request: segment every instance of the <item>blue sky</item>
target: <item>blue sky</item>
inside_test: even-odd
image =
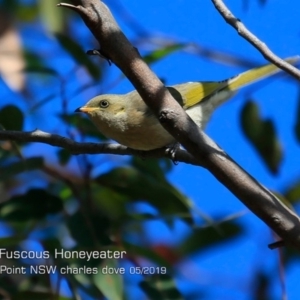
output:
[[[264,185],[271,189],[282,191],[292,182],[299,178],[299,145],[296,141],[293,130],[296,119],[297,99],[299,91],[295,81],[284,73],[244,89],[235,97],[216,111],[207,127],[206,132],[237,162]],[[193,269],[199,277],[200,284],[209,294],[208,299],[249,299],[252,275],[261,268],[274,274],[273,293],[277,300],[281,295],[278,266],[278,253],[267,249],[267,245],[274,240],[270,229],[254,215],[207,171],[201,168],[180,163],[169,175],[170,181],[188,196],[200,210],[212,217],[225,217],[242,213],[238,221],[245,225],[245,235],[233,242],[192,257],[178,267],[180,271]],[[144,1],[126,0],[121,2],[130,15],[153,37],[183,43],[195,43],[199,46],[241,58],[258,65],[266,63],[261,54],[237,34],[235,30],[227,24],[215,9],[211,1],[206,0]],[[294,1],[293,4],[285,0],[267,1],[263,7],[258,0],[248,1],[248,9],[244,9],[246,1],[227,0],[226,4],[238,18],[279,56],[283,58],[300,54],[299,23],[300,2]],[[157,75],[165,80],[168,85],[190,81],[213,80],[222,80],[246,70],[245,67],[214,60],[182,51],[178,51],[152,66]],[[258,103],[263,118],[271,118],[275,123],[277,133],[284,151],[284,157],[278,176],[271,175],[251,144],[246,140],[240,128],[240,112],[246,99],[251,99]],[[75,84],[84,84],[90,81],[84,77],[84,70],[77,71],[73,79],[67,85],[67,95],[72,98],[68,103],[68,111],[72,111],[100,92],[105,93],[125,93],[132,90],[132,86],[127,80],[123,80],[111,89],[106,88],[121,75],[115,66],[107,67],[104,82],[98,87],[90,88],[74,96]],[[23,43],[29,48],[33,47],[37,36],[44,35],[44,44],[40,45],[40,53],[58,72],[63,78],[67,78],[76,64],[66,54],[57,55],[58,48],[48,48],[52,38],[46,35],[43,28],[33,29],[29,35],[28,27],[22,26]],[[172,232],[159,222],[154,222],[145,226],[149,229],[149,239],[154,242],[168,242],[172,244],[181,239],[188,230],[180,221],[176,225],[176,230]],[[289,300],[299,299],[298,282],[300,274],[299,264],[294,263],[286,271],[286,282]],[[56,118],[45,120],[33,112],[27,120],[25,128],[30,131],[36,128],[55,133],[58,131]],[[133,40],[137,40],[136,32],[127,24],[125,12],[119,9],[116,1],[106,1],[127,36]],[[41,99],[52,93],[60,93],[60,78],[52,78],[36,84],[32,91],[50,83],[53,89],[44,89],[43,94],[37,95]],[[78,39],[86,51],[93,47],[91,35],[82,24],[77,33]],[[182,290],[195,289],[198,283],[193,283],[187,279],[177,281]],[[27,149],[27,154],[50,150],[48,145],[33,145]],[[101,171],[120,163],[124,159],[116,157],[101,165]],[[44,112],[50,109],[52,113],[59,112],[61,108],[52,102],[43,107]],[[146,43],[139,49],[144,53],[153,49],[153,44]],[[10,92],[6,90],[4,102],[10,102]],[[53,153],[51,159],[57,159]]]

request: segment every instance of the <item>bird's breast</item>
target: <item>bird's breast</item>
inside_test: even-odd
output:
[[[116,141],[121,144],[136,150],[143,150],[145,151],[160,148],[168,145],[174,142],[174,138],[164,129],[157,119],[153,116],[137,114],[128,117],[124,114],[122,115],[116,115],[104,118],[92,117],[93,122],[99,130],[107,137]]]

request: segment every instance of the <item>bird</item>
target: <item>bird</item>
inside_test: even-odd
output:
[[[176,143],[175,138],[164,129],[155,115],[144,102],[138,92],[135,90],[126,94],[105,94],[94,97],[83,106],[76,109],[75,112],[81,112],[86,113],[97,128],[103,135],[110,139],[114,140],[123,145],[136,150],[147,151],[169,146]],[[282,70],[272,64],[267,64],[249,70],[225,80],[219,81],[208,81],[188,82],[171,86],[167,88],[172,95],[180,104],[193,121],[202,129],[204,129],[213,112],[219,105],[233,97],[239,89],[270,76]],[[294,64],[299,60],[299,56],[284,59],[289,63]]]

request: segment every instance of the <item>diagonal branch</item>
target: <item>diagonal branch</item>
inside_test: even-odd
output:
[[[283,239],[286,244],[292,244],[300,250],[300,218],[288,208],[275,196],[267,189],[260,184],[236,163],[221,149],[191,120],[180,106],[173,98],[158,78],[141,58],[138,52],[130,43],[121,30],[105,4],[98,0],[71,0],[73,4],[78,5],[71,8],[79,12],[83,20],[101,45],[101,52],[119,67],[135,87],[145,102],[158,118],[162,124],[192,155],[251,210],[268,225]]]
[[[226,6],[222,0],[212,0],[213,4],[227,23],[237,30],[238,34],[248,41],[252,45],[268,60],[300,81],[300,72],[297,68],[290,64],[286,62],[272,52],[266,44],[260,40],[250,31],[246,27],[239,19],[235,17],[232,13]]]

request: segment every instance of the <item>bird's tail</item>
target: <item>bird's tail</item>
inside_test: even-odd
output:
[[[272,75],[277,73],[281,71],[282,70],[273,64],[268,64],[263,66],[251,69],[231,78],[224,81],[224,83],[227,83],[225,89],[228,89],[232,91],[235,91],[248,85],[255,82]],[[291,64],[295,64],[299,61],[300,57],[300,56],[293,56],[295,57],[291,57],[284,59],[285,61],[290,63]]]
[[[251,69],[240,74],[223,81],[218,82],[218,86],[204,97],[201,101],[202,103],[207,102],[213,107],[215,108],[229,99],[240,89],[248,85],[265,78],[275,74],[282,70],[276,66],[272,64],[268,64],[262,66]],[[284,60],[292,64],[296,64],[300,60],[300,56],[295,56],[293,57],[287,58]]]

